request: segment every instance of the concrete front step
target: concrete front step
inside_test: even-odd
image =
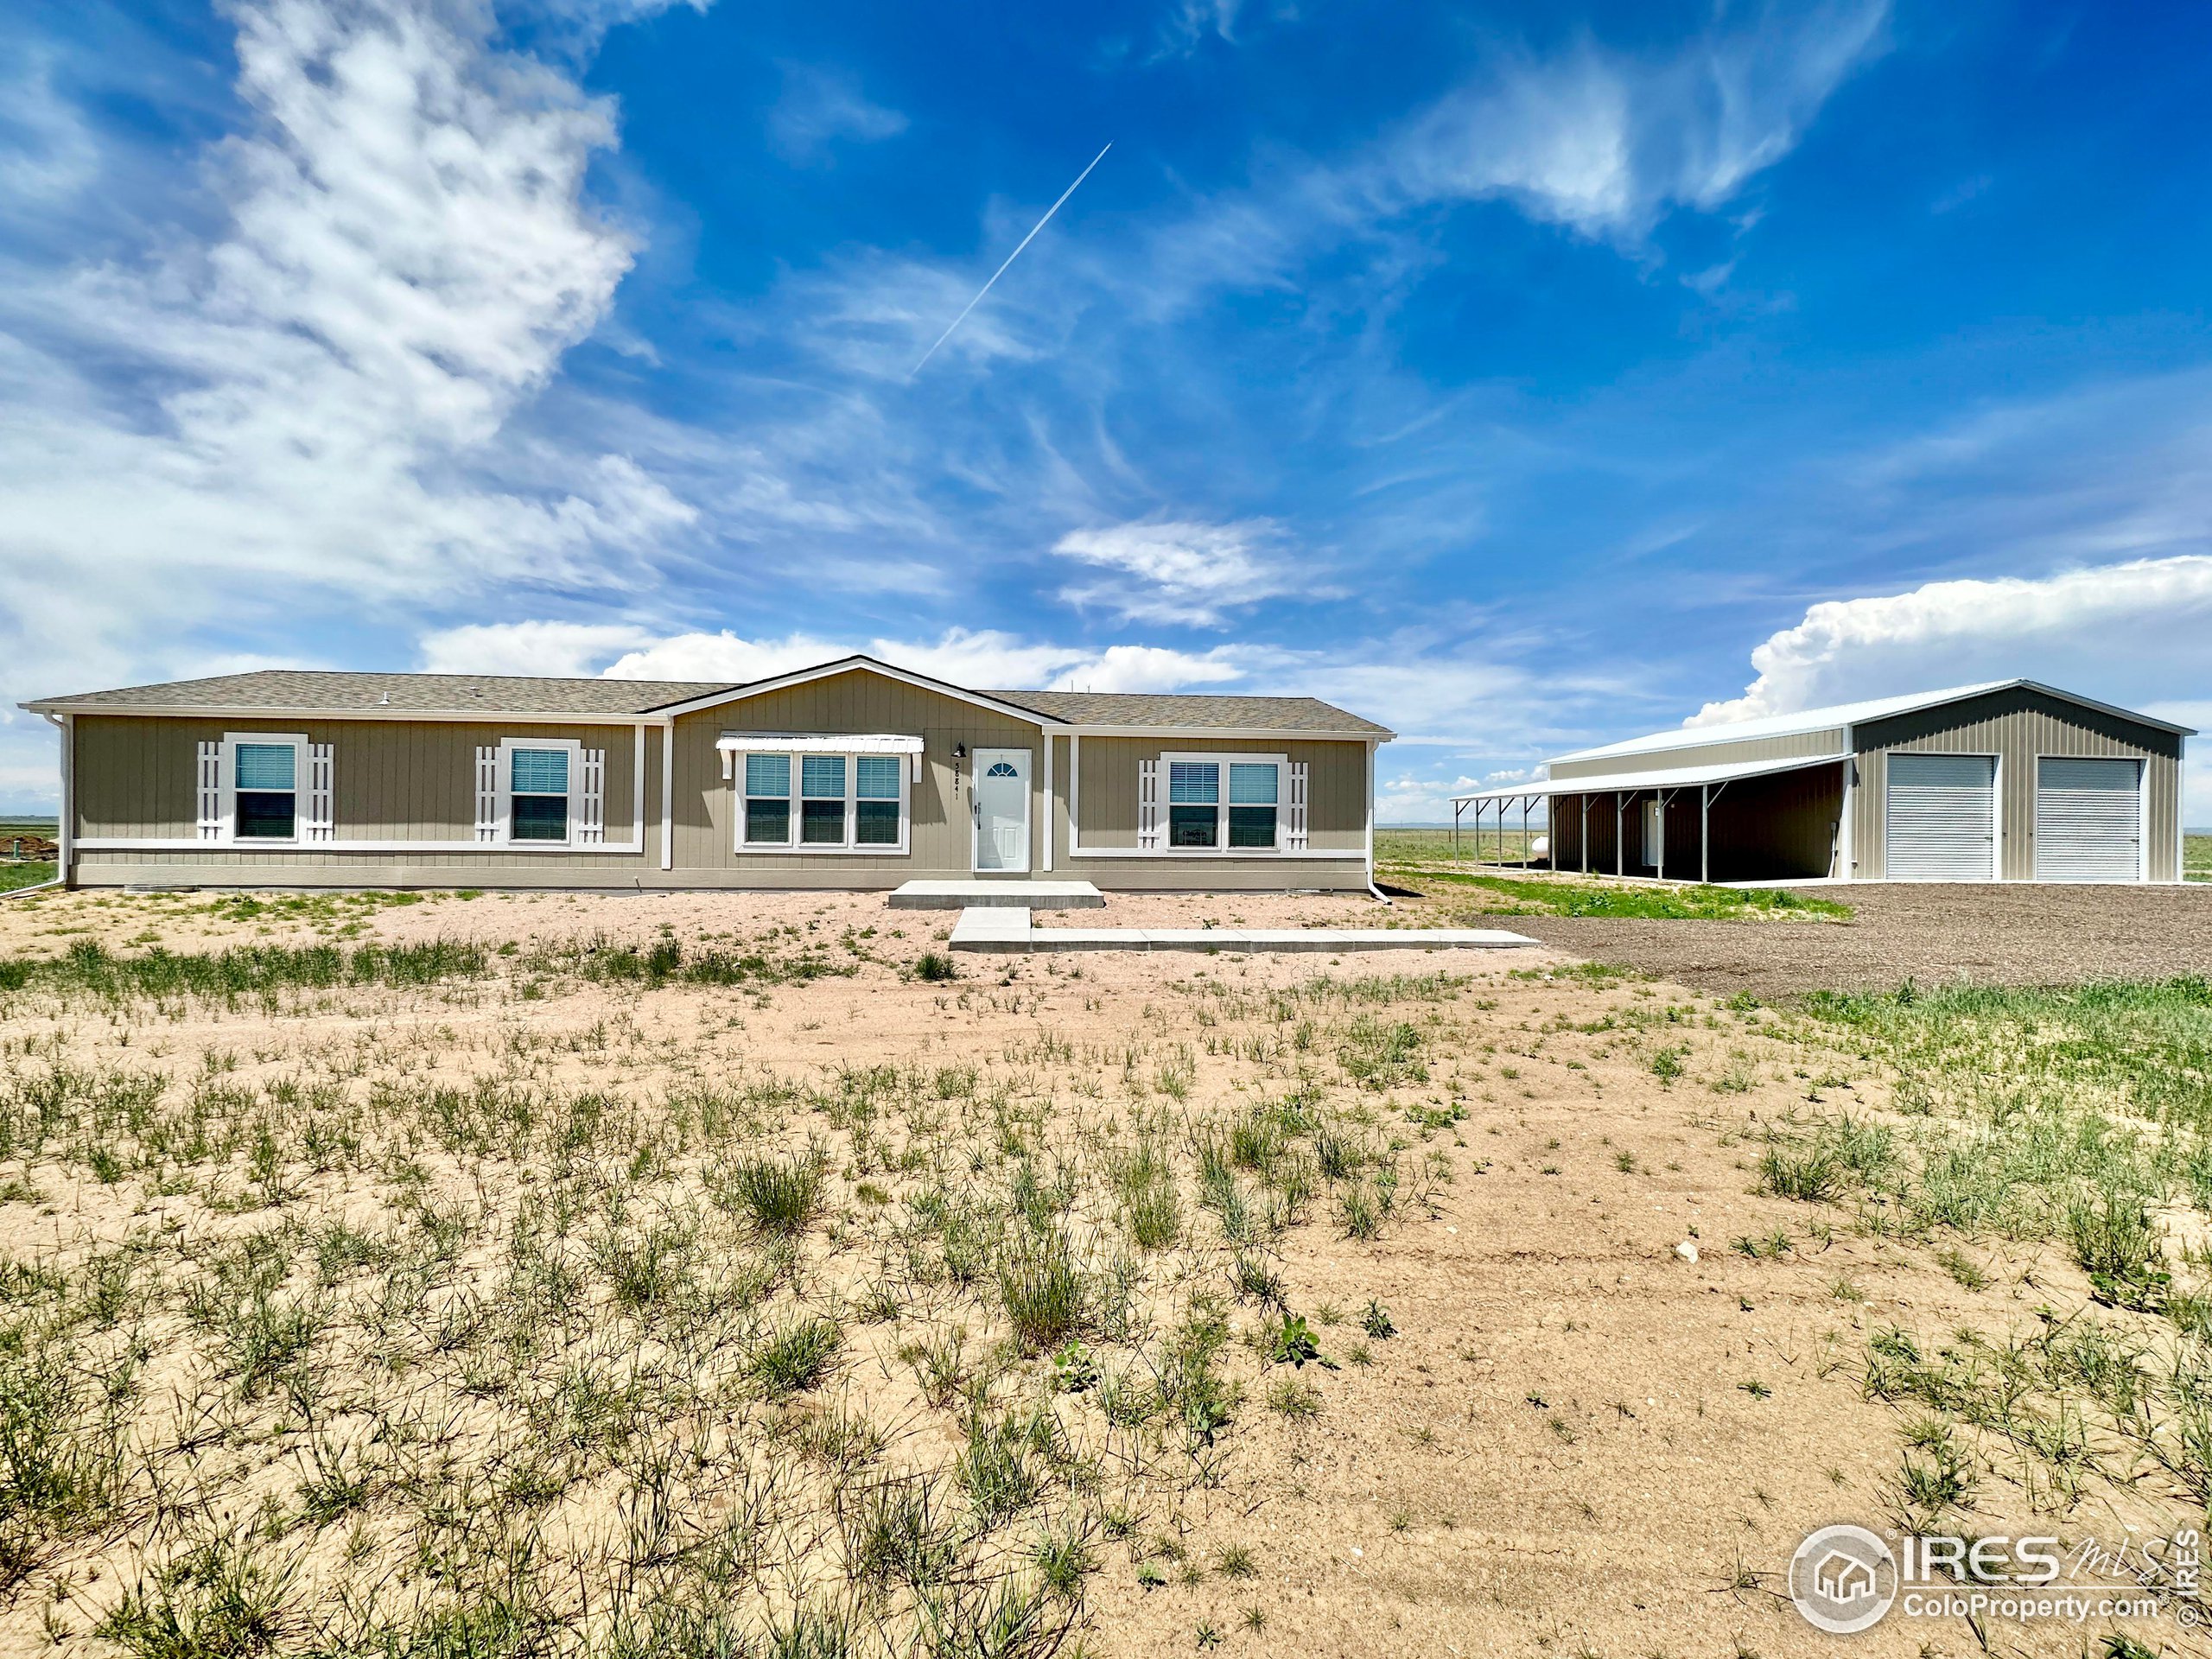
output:
[[[1518,948],[1536,945],[1537,940],[1501,930],[1451,929],[1299,929],[1295,930],[1085,928],[1035,927],[1027,910],[971,908],[963,912],[950,938],[950,950],[995,954],[1088,952],[1121,950],[1253,953],[1328,953],[1377,950]]]
[[[887,901],[890,907],[906,909],[961,909],[991,906],[1020,908],[1025,911],[1103,907],[1104,897],[1092,883],[1084,880],[911,880],[893,890]]]

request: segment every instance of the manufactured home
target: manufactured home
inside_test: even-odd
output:
[[[1454,810],[1477,824],[1541,809],[1548,817],[1549,857],[1555,868],[1699,880],[1845,880],[2174,882],[2182,880],[2181,761],[2190,728],[2028,680],[2009,680],[1656,734],[1558,756],[1544,779],[1459,796]]]
[[[74,886],[683,888],[893,888],[911,879],[1073,878],[1121,890],[1363,890],[1372,885],[1374,753],[1389,730],[1314,698],[968,690],[858,655],[770,679],[729,684],[568,678],[267,671],[38,700],[22,704],[60,728],[62,757],[61,872]]]

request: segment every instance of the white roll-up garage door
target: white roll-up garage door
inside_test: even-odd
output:
[[[1994,878],[1994,756],[1933,754],[1892,751],[1887,757],[1887,800],[1885,844],[1885,873],[1891,880],[1986,881]]]
[[[2035,815],[2036,874],[2038,880],[2094,881],[2135,881],[2141,878],[2140,764],[2134,760],[2043,757],[2039,761]]]

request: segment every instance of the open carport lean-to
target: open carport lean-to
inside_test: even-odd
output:
[[[1559,868],[1559,813],[1565,801],[1574,798],[1578,868],[1587,874],[1591,868],[1589,821],[1592,806],[1611,798],[1613,874],[1626,876],[1627,810],[1638,798],[1649,797],[1660,808],[1655,817],[1657,840],[1648,862],[1639,856],[1639,867],[1666,872],[1665,828],[1669,808],[1688,791],[1695,791],[1698,808],[1699,881],[1711,880],[1713,810],[1732,785],[1789,773],[1839,767],[1839,795],[1848,791],[1848,754],[1760,760],[1531,781],[1497,786],[1453,797],[1454,855],[1469,808],[1472,808],[1476,852],[1479,858],[1484,816],[1494,807],[1502,849],[1507,812],[1518,808],[1525,849],[1532,807],[1540,800],[1549,805],[1554,868]],[[1847,811],[1839,811],[1837,823],[1847,821]]]

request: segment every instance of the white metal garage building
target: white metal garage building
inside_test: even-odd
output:
[[[1478,827],[1492,811],[1502,827],[1541,802],[1546,805],[1555,867],[1713,881],[1804,879],[1921,880],[2177,881],[2181,879],[2180,766],[2189,728],[2024,679],[1882,699],[1718,726],[1676,728],[1558,757],[1541,782],[1509,785],[1457,798],[1459,821]]]

